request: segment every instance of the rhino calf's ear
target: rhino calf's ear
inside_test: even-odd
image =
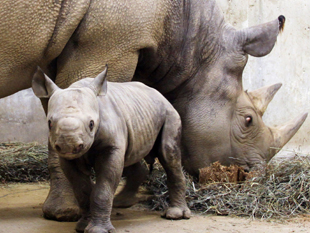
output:
[[[39,98],[49,98],[55,91],[59,89],[59,87],[43,72],[39,66],[38,66],[36,71],[33,77],[32,84],[32,89],[35,95]]]
[[[93,90],[96,96],[101,95],[103,96],[106,95],[107,89],[107,81],[106,79],[108,66],[106,65],[104,70],[97,76],[95,78],[91,83],[89,86],[89,88]]]

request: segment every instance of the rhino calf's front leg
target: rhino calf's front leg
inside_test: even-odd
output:
[[[112,208],[113,202],[113,198],[117,187],[120,181],[123,169],[124,163],[124,157],[125,151],[120,149],[113,149],[112,153],[108,154],[97,155],[95,161],[94,167],[96,175],[96,183],[92,191],[90,199],[90,206],[91,218],[89,223],[84,232],[87,233],[111,233],[116,231],[112,224],[110,219]]]
[[[89,174],[85,174],[84,172],[80,170],[78,164],[80,159],[73,160],[69,160],[59,157],[61,167],[63,170],[65,175],[71,184],[80,209],[81,217],[78,221],[76,225],[76,232],[84,232],[84,230],[88,224],[90,220],[90,201],[89,197],[91,196],[92,188],[93,184],[90,178]]]

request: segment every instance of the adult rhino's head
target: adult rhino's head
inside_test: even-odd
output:
[[[53,149],[58,152],[59,156],[68,159],[74,159],[79,157],[86,153],[94,142],[95,135],[99,126],[99,107],[97,99],[97,95],[105,95],[107,86],[106,78],[107,68],[94,79],[90,82],[84,82],[84,79],[72,84],[68,89],[60,89],[39,67],[33,77],[32,88],[36,96],[40,98],[49,98],[47,119],[49,130],[49,142]]]
[[[246,170],[250,170],[268,162],[290,139],[297,131],[308,115],[304,114],[278,128],[267,127],[262,120],[262,116],[277,90],[281,87],[281,83],[249,92],[243,91],[242,78],[243,71],[249,55],[258,57],[266,55],[271,51],[276,41],[279,32],[283,29],[285,20],[284,15],[273,21],[246,29],[238,30],[234,29],[231,25],[221,22],[221,26],[218,30],[218,37],[214,35],[215,39],[209,43],[208,49],[203,49],[202,54],[206,51],[212,53],[212,59],[201,60],[200,65],[192,79],[183,84],[184,88],[173,103],[182,117],[183,131],[183,163],[186,170],[193,174],[198,174],[198,169],[218,160],[225,165],[236,164],[242,166]],[[200,58],[206,57],[200,54]]]
[[[241,92],[236,101],[235,108],[232,112],[230,128],[230,139],[232,154],[230,158],[231,162],[242,166],[247,170],[258,167],[265,166],[282,147],[293,137],[305,120],[307,116],[307,112],[281,126],[275,127],[269,127],[264,124],[262,117],[269,103],[282,85],[279,83],[273,85],[264,87],[250,92]]]

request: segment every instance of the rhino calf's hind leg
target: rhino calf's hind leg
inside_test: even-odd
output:
[[[174,122],[179,122],[178,116],[172,114],[168,115],[165,123],[163,127],[160,144],[160,152],[158,157],[160,162],[164,168],[166,172],[167,176],[167,184],[169,193],[170,201],[170,206],[164,215],[165,218],[170,219],[190,219],[191,212],[188,207],[185,199],[186,191],[186,183],[184,175],[182,170],[181,157],[180,143],[181,135],[181,127]]]
[[[142,182],[146,180],[148,174],[148,170],[146,166],[146,164],[141,161],[137,163],[130,166],[124,168],[123,175],[127,178],[125,186],[118,195],[115,196],[113,203],[113,207],[126,208],[130,207],[138,202],[138,198],[136,197],[139,187],[140,186]]]
[[[48,152],[49,150],[48,161],[48,165],[50,176],[50,188],[49,193],[44,203],[42,208],[44,217],[48,219],[56,220],[61,221],[77,221],[80,217],[79,209],[78,204],[74,196],[73,190],[71,185],[65,176],[63,172],[60,167],[58,155],[52,150],[49,143]]]

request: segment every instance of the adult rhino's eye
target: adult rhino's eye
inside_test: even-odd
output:
[[[50,119],[48,122],[48,127],[50,131],[52,127],[52,123]]]
[[[252,116],[247,116],[245,119],[246,126],[248,127],[252,124],[253,118],[252,120]]]
[[[89,124],[90,131],[92,131],[94,126],[94,121],[92,119]]]

